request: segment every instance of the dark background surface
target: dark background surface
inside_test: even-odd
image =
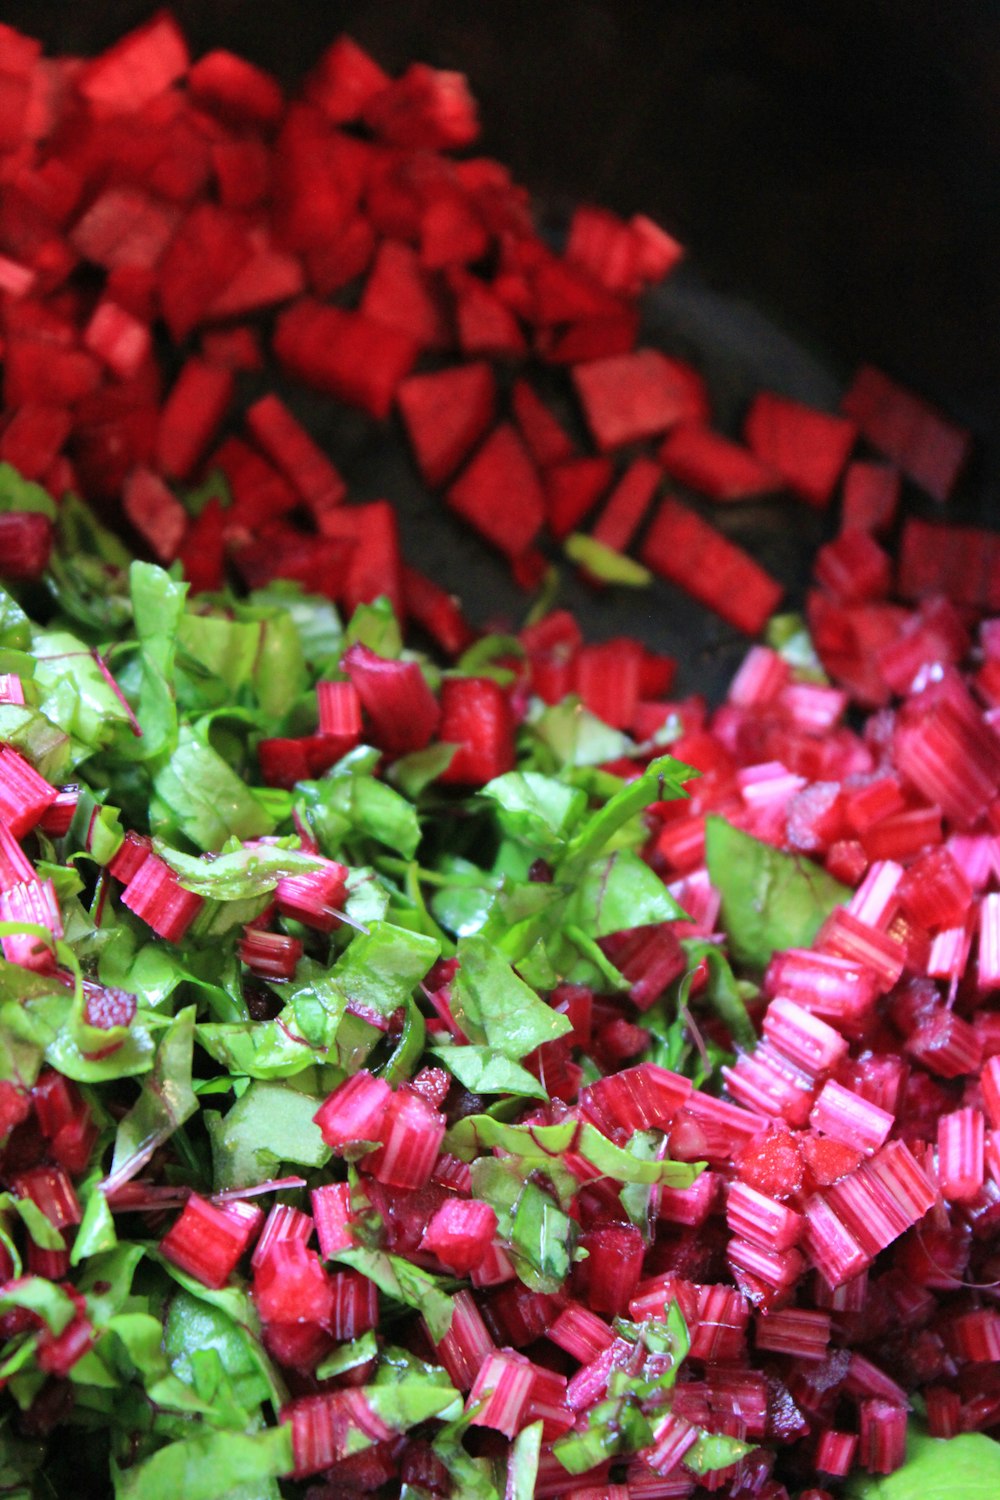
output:
[[[502,158],[536,195],[553,224],[580,198],[652,215],[690,246],[691,265],[652,301],[648,336],[698,359],[714,388],[722,426],[733,429],[747,397],[761,384],[829,405],[859,359],[871,360],[941,404],[976,433],[977,451],[953,506],[955,517],[1000,525],[1000,6],[987,0],[840,0],[834,4],[763,0],[317,0],[178,0],[173,8],[196,54],[212,46],[231,46],[294,84],[333,36],[346,29],[393,72],[415,57],[465,72],[480,103],[484,150]],[[400,501],[409,552],[467,595],[474,617],[518,609],[501,568],[417,493],[405,462],[357,422],[340,423],[306,397],[296,404],[348,466],[359,499],[383,492]],[[673,591],[658,587],[653,596],[579,597],[595,635],[633,629],[687,656],[690,687],[707,665],[720,683],[744,644]],[[92,53],[153,12],[148,0],[5,0],[2,19],[41,37],[51,50]],[[787,501],[726,512],[724,525],[788,582],[794,602],[823,523]]]

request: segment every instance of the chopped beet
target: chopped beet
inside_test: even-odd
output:
[[[745,429],[748,445],[758,459],[781,475],[791,489],[812,505],[823,506],[829,503],[837,480],[847,461],[855,440],[855,425],[850,421],[771,393],[762,392],[755,398],[747,415]]]
[[[641,559],[655,572],[689,592],[699,602],[712,609],[737,628],[755,635],[778,605],[783,589],[747,553],[725,538],[693,511],[669,498],[661,503],[641,550]]]
[[[590,429],[599,448],[604,451],[638,440],[655,436],[680,423],[701,421],[707,414],[707,397],[701,379],[694,370],[651,349],[642,350],[580,365],[573,370],[573,379]]]
[[[491,367],[483,361],[430,373],[413,375],[400,383],[398,395],[399,408],[422,478],[435,489],[449,479],[466,459],[493,423],[496,397],[495,379]]]
[[[446,493],[448,505],[510,559],[514,559],[525,553],[535,539],[544,519],[545,501],[540,480],[515,429],[507,423],[500,423]]]
[[[970,433],[950,420],[921,398],[895,382],[873,366],[864,365],[858,370],[851,386],[841,402],[842,410],[854,421],[865,438],[935,499],[942,502],[947,500],[966,461],[971,443]]]
[[[719,501],[737,501],[770,493],[781,488],[782,481],[776,470],[762,462],[746,449],[704,426],[683,424],[673,429],[659,450],[658,457],[669,475],[686,486]]]

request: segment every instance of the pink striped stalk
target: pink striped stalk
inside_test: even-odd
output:
[[[729,686],[726,699],[727,703],[746,708],[754,708],[772,702],[788,681],[790,669],[784,659],[770,647],[754,644],[749,649]]]
[[[22,848],[20,843],[10,831],[5,822],[0,819],[0,890],[7,890],[20,884],[38,880],[33,863]]]
[[[267,931],[261,928],[247,925],[237,948],[238,958],[252,973],[267,980],[283,981],[292,979],[303,950],[302,942],[291,935]]]
[[[938,1121],[938,1178],[942,1196],[950,1202],[971,1202],[981,1190],[984,1178],[984,1152],[985,1124],[983,1114],[977,1109],[967,1107],[940,1117]]]
[[[848,1043],[834,1028],[802,1006],[789,999],[779,996],[772,1000],[764,1016],[762,1029],[766,1039],[796,1066],[814,1075],[830,1071],[847,1055]]]
[[[735,1236],[726,1248],[729,1264],[746,1272],[776,1291],[783,1291],[795,1285],[805,1271],[805,1259],[795,1248],[781,1251]]]
[[[675,876],[683,875],[705,865],[705,816],[696,814],[676,818],[671,821],[663,823],[656,833],[654,845],[655,854]]]
[[[59,788],[56,797],[43,814],[38,825],[39,830],[52,839],[62,839],[68,832],[79,803],[79,786],[75,784],[68,784]]]
[[[973,834],[953,833],[947,838],[945,846],[962,876],[975,894],[985,889],[994,870],[994,838],[987,834]]]
[[[377,1137],[381,1144],[381,1148],[362,1159],[363,1167],[385,1185],[403,1189],[422,1188],[430,1179],[447,1126],[445,1118],[418,1094],[401,1089],[387,1101],[379,1123]]]
[[[532,1361],[512,1350],[497,1350],[487,1355],[476,1376],[466,1402],[466,1412],[472,1412],[471,1425],[496,1429],[512,1441],[525,1422],[535,1374]]]
[[[1000,1129],[987,1131],[984,1151],[985,1161],[992,1180],[995,1184],[1000,1184]]]
[[[12,836],[21,839],[37,825],[47,809],[56,799],[58,792],[22,755],[9,744],[0,744],[0,817],[6,824]]]
[[[89,1319],[79,1310],[59,1335],[54,1335],[46,1329],[41,1330],[38,1340],[36,1356],[39,1369],[58,1378],[65,1379],[76,1363],[92,1346],[94,1339],[94,1329]]]
[[[349,1341],[376,1327],[378,1322],[378,1296],[376,1284],[360,1273],[352,1270],[342,1270],[331,1274],[328,1279],[332,1292],[332,1307],[328,1326],[333,1337],[338,1341]]]
[[[736,778],[738,787],[744,802],[750,808],[755,809],[786,805],[789,799],[805,786],[805,778],[793,773],[779,760],[742,767],[738,770]]]
[[[624,1484],[614,1484],[576,1487],[566,1492],[565,1500],[629,1500],[631,1492],[628,1483]]]
[[[534,1492],[535,1500],[564,1500],[567,1485],[570,1481],[565,1468],[550,1447],[543,1446],[540,1454]],[[607,1484],[612,1462],[607,1460],[583,1474],[575,1477],[581,1484],[596,1485]]]
[[[973,901],[972,887],[948,848],[942,845],[929,850],[918,858],[906,871],[898,886],[898,894],[902,908],[913,920],[929,930],[936,930],[962,922]]]
[[[972,1026],[952,1010],[941,1008],[925,1019],[904,1042],[904,1050],[938,1077],[952,1079],[979,1072],[982,1064],[982,1048],[980,1040]]]
[[[861,1465],[870,1473],[889,1474],[900,1468],[905,1459],[907,1418],[907,1408],[876,1398],[861,1402],[859,1409],[859,1456]]]
[[[25,701],[20,677],[13,673],[0,673],[0,704],[23,705]]]
[[[598,1129],[608,1135],[618,1126],[630,1133],[651,1128],[666,1129],[692,1095],[692,1085],[688,1079],[652,1063],[644,1063],[618,1072],[598,1080],[581,1091],[581,1103],[585,1112]]]
[[[255,1271],[274,1244],[288,1240],[297,1240],[305,1246],[311,1237],[314,1226],[312,1218],[289,1205],[276,1203],[272,1207],[265,1220],[251,1258],[251,1266]]]
[[[711,1363],[723,1363],[741,1360],[744,1356],[750,1312],[749,1302],[738,1290],[721,1285],[698,1286],[698,1303],[696,1316],[690,1329],[692,1337],[691,1352],[693,1357]]]
[[[876,824],[862,836],[864,850],[872,860],[884,860],[909,861],[930,845],[940,843],[942,836],[941,811],[936,807],[917,807],[901,812]]]
[[[728,1420],[736,1419],[749,1441],[756,1441],[765,1438],[769,1417],[769,1392],[767,1378],[757,1370],[716,1367],[708,1372],[706,1381],[710,1406],[713,1412]]]
[[[823,1310],[803,1308],[785,1308],[767,1315],[758,1316],[755,1321],[755,1342],[757,1349],[790,1356],[800,1360],[817,1362],[826,1358],[831,1332],[831,1315]]]
[[[29,1237],[27,1243],[27,1269],[30,1274],[56,1282],[64,1281],[70,1275],[70,1251],[66,1249],[47,1249],[38,1245]]]
[[[182,887],[177,877],[167,864],[154,853],[148,853],[122,891],[122,902],[161,937],[168,941],[179,942],[202,908],[203,899]]]
[[[572,1301],[559,1315],[546,1331],[545,1337],[583,1364],[588,1364],[614,1343],[614,1335],[606,1322],[587,1307]]]
[[[448,1269],[458,1276],[464,1276],[480,1263],[491,1243],[497,1228],[497,1216],[490,1204],[474,1199],[447,1199],[430,1219],[420,1243],[420,1249],[430,1252]]]
[[[49,940],[31,932],[11,933],[0,938],[3,954],[7,961],[41,973],[55,966],[55,942],[63,937],[62,917],[52,879],[42,881],[32,879],[0,891],[0,921],[42,927],[49,933]]]
[[[616,1316],[625,1315],[639,1281],[645,1248],[641,1231],[635,1225],[602,1225],[584,1232],[580,1243],[588,1255],[579,1268],[586,1286],[587,1304],[596,1312]]]
[[[804,1223],[802,1216],[784,1204],[766,1196],[747,1184],[738,1181],[731,1183],[726,1202],[726,1222],[733,1234],[779,1252],[792,1248],[800,1239]]]
[[[894,1054],[865,1053],[860,1057],[845,1064],[839,1069],[837,1081],[853,1092],[892,1115],[898,1114],[904,1087],[911,1071],[905,1060]]]
[[[263,1211],[246,1205],[250,1212],[237,1212],[244,1205],[216,1206],[197,1194],[191,1193],[179,1217],[160,1243],[160,1252],[174,1264],[210,1288],[220,1289],[225,1285],[253,1238],[263,1218]]]
[[[831,1286],[818,1271],[815,1276],[813,1292],[813,1299],[818,1307],[825,1308],[836,1314],[852,1314],[862,1312],[867,1304],[869,1293],[869,1274],[866,1270],[850,1280],[836,1287]]]
[[[333,860],[324,860],[320,868],[301,875],[284,877],[278,883],[275,890],[276,906],[282,915],[324,932],[330,932],[340,924],[343,906],[347,895],[347,867]]]
[[[366,1070],[362,1070],[340,1082],[313,1116],[326,1144],[335,1152],[341,1152],[353,1143],[379,1140],[379,1128],[392,1093],[390,1086],[382,1079],[376,1078]]]
[[[429,686],[418,661],[390,660],[379,656],[361,643],[356,643],[347,650],[340,664],[357,690],[361,703],[374,731],[374,743],[393,755],[423,748],[428,744],[440,719],[440,707]]]
[[[134,877],[145,862],[152,854],[152,839],[129,830],[125,835],[121,844],[108,863],[107,869],[114,878],[127,885]]]
[[[778,699],[779,705],[790,717],[795,726],[811,734],[823,734],[833,728],[841,718],[847,706],[849,696],[843,690],[830,686],[805,682],[789,682],[781,689]]]
[[[880,1399],[905,1408],[909,1405],[906,1394],[902,1388],[874,1363],[855,1350],[851,1354],[843,1387],[844,1392],[860,1400],[868,1398]]]
[[[926,1411],[926,1420],[929,1434],[933,1437],[946,1439],[956,1436],[962,1429],[962,1404],[960,1394],[956,1391],[944,1386],[929,1386],[923,1392]]]
[[[253,1285],[254,1301],[262,1321],[268,1325],[309,1324],[328,1331],[331,1327],[334,1305],[334,1294],[332,1282],[315,1251],[309,1250],[301,1240],[286,1239],[274,1242],[255,1270]],[[316,1340],[309,1336],[306,1343],[315,1344]]]
[[[355,1240],[351,1224],[352,1215],[349,1183],[332,1183],[311,1190],[311,1203],[316,1232],[322,1258],[328,1260],[354,1245]]]
[[[460,1291],[453,1296],[453,1316],[448,1332],[434,1345],[439,1359],[456,1388],[468,1392],[482,1365],[497,1349],[470,1292]]]
[[[1000,988],[1000,892],[992,892],[982,897],[979,909],[979,939],[977,959],[977,982],[980,992]]]
[[[830,1286],[836,1288],[858,1276],[867,1269],[870,1258],[842,1220],[821,1195],[814,1195],[805,1206],[806,1225],[803,1234],[802,1245],[809,1259]]]
[[[1000,1128],[1000,1054],[993,1054],[983,1065],[980,1082],[986,1115],[991,1128]]]
[[[630,1462],[626,1475],[630,1500],[689,1500],[696,1486],[695,1478],[682,1468],[678,1467],[664,1475],[659,1475],[647,1465],[641,1457]]]
[[[792,949],[776,956],[769,966],[765,976],[765,991],[772,996],[782,996],[797,1003],[805,1009],[841,1027],[865,1020],[873,1007],[877,993],[875,976],[864,964],[829,953]]]
[[[324,1392],[318,1395],[301,1397],[289,1403],[281,1412],[281,1420],[291,1425],[295,1479],[302,1479],[324,1471],[358,1449],[358,1436],[370,1443],[384,1442],[393,1436],[393,1430],[374,1413],[363,1390],[347,1388]]]
[[[707,869],[701,868],[691,872],[686,876],[668,886],[668,890],[687,915],[695,932],[706,937],[716,930],[721,903],[721,895],[711,884]]]
[[[319,733],[346,738],[354,738],[355,744],[360,737],[362,728],[361,703],[357,689],[353,683],[347,680],[336,681],[322,680],[316,684]]]
[[[820,1435],[816,1450],[815,1467],[821,1473],[836,1477],[845,1477],[850,1471],[854,1462],[859,1440],[856,1434],[827,1428]]]
[[[758,1114],[780,1119],[794,1126],[804,1125],[816,1094],[817,1083],[813,1075],[797,1067],[766,1039],[757,1045],[753,1052],[740,1054],[734,1066],[721,1069],[727,1089],[736,1102]]]
[[[929,978],[946,979],[956,984],[964,973],[971,948],[971,935],[967,924],[943,929],[934,935],[926,965],[926,972]]]
[[[57,1230],[81,1223],[82,1209],[73,1184],[67,1172],[62,1167],[40,1166],[22,1173],[13,1180],[14,1191],[19,1198],[30,1200]]]
[[[476,1289],[500,1285],[516,1280],[516,1273],[514,1265],[506,1251],[502,1246],[494,1242],[487,1249],[480,1263],[471,1270],[470,1278]]]
[[[672,1412],[668,1413],[653,1425],[653,1443],[641,1452],[641,1459],[658,1474],[667,1476],[680,1465],[685,1455],[699,1438],[699,1431],[694,1425]]]
[[[975,1364],[1000,1362],[1000,1314],[990,1309],[980,1309],[950,1320],[944,1329],[946,1343],[951,1353],[962,1361]]]
[[[903,867],[894,861],[882,859],[872,863],[862,881],[847,904],[845,910],[862,923],[884,932],[888,927],[899,906],[898,889],[904,874]]]
[[[448,1153],[440,1153],[431,1180],[436,1184],[464,1196],[470,1196],[472,1187],[470,1164],[462,1161]]]
[[[819,1132],[840,1141],[868,1155],[879,1149],[888,1137],[894,1123],[893,1115],[836,1082],[830,1079],[822,1088],[809,1118],[813,1128]]]
[[[529,1425],[539,1419],[543,1422],[542,1440],[550,1443],[573,1428],[575,1417],[567,1402],[567,1377],[549,1369],[533,1365],[533,1377],[529,1401],[524,1425]]]
[[[557,1315],[561,1304],[554,1296],[533,1291],[517,1281],[504,1285],[494,1293],[484,1309],[496,1336],[502,1342],[519,1348],[527,1345],[545,1334]]]
[[[719,1173],[707,1170],[701,1173],[688,1188],[679,1188],[660,1187],[657,1208],[658,1217],[664,1221],[695,1227],[705,1223],[715,1208],[723,1180]]]
[[[870,971],[880,992],[887,993],[899,979],[904,966],[904,956],[900,945],[884,933],[855,917],[843,907],[837,907],[823,924],[817,936],[816,945],[821,951],[865,967]]]
[[[936,804],[959,829],[972,828],[996,794],[1000,775],[1000,747],[974,705],[975,720],[952,704],[940,700],[925,707],[929,692],[917,696],[897,718],[893,744],[894,761],[906,780],[914,784],[929,804]]]
[[[695,1089],[675,1119],[669,1133],[669,1152],[675,1159],[688,1162],[707,1160],[710,1164],[728,1166],[738,1157],[753,1138],[768,1128],[768,1122],[766,1118]]]

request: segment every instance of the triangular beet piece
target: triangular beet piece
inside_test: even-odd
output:
[[[398,395],[399,408],[422,477],[429,486],[438,487],[454,474],[494,421],[496,390],[492,368],[483,361],[413,376],[400,383]]]
[[[856,429],[854,422],[813,408],[771,392],[761,392],[754,399],[745,421],[745,436],[751,450],[762,462],[777,471],[795,493],[812,505],[822,507],[828,503],[855,441]]]
[[[446,493],[449,506],[466,520],[482,535],[510,558],[517,558],[531,546],[544,520],[545,498],[538,475],[514,427],[506,422],[497,426],[468,466]]]
[[[359,120],[368,102],[390,85],[390,78],[366,51],[348,36],[342,35],[325,51],[306,80],[304,92],[307,99],[318,106],[332,123],[342,124]]]
[[[592,319],[568,325],[558,330],[540,329],[535,342],[537,353],[546,363],[556,365],[571,365],[632,353],[639,330],[639,312],[636,306],[626,306],[613,316]]]
[[[703,380],[692,367],[650,349],[641,350],[594,361],[574,367],[572,377],[588,423],[598,448],[603,451],[660,434],[678,423],[706,421],[709,401]]]
[[[467,354],[518,358],[526,352],[526,342],[516,317],[500,299],[474,275],[455,267],[448,275],[448,282],[455,299],[455,317],[460,348]]]
[[[545,483],[547,506],[547,523],[550,531],[558,540],[568,536],[607,489],[612,480],[613,466],[609,459],[602,457],[571,458],[546,470]]]
[[[434,198],[425,211],[421,221],[420,257],[424,265],[430,269],[438,269],[477,261],[485,255],[490,245],[489,233],[464,194],[458,189]]]
[[[535,463],[543,469],[574,456],[575,449],[573,441],[527,380],[519,379],[514,382],[511,395],[512,410],[522,437]]]
[[[431,279],[411,247],[398,241],[387,240],[378,248],[360,303],[360,312],[372,321],[406,334],[423,348],[444,348],[451,344],[451,335],[444,309]]]
[[[418,354],[418,347],[411,337],[357,314],[302,297],[280,315],[275,326],[274,351],[284,370],[307,385],[365,410],[379,419],[388,415],[400,381],[408,374]]]
[[[659,459],[669,475],[680,483],[715,500],[736,501],[772,492],[782,487],[781,476],[740,445],[706,427],[684,424],[673,429],[659,451]]]

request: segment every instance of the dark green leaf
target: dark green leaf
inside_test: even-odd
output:
[[[456,1019],[470,1037],[484,1041],[510,1059],[517,1062],[543,1043],[565,1035],[572,1027],[567,1017],[554,1011],[525,984],[485,938],[473,936],[460,940],[458,951],[460,969],[452,985],[451,1004]]]

